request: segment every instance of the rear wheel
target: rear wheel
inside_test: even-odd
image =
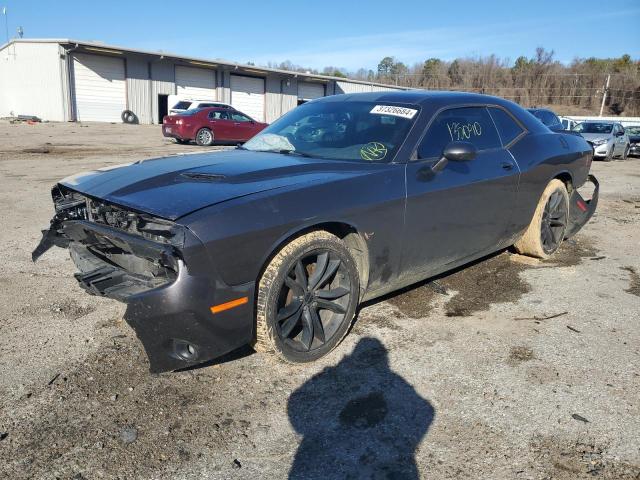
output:
[[[195,138],[197,145],[204,146],[209,146],[213,144],[214,138],[213,132],[207,128],[201,128],[197,133]]]
[[[354,316],[359,296],[359,277],[354,258],[341,240],[326,231],[317,231],[301,236],[288,244],[271,260],[260,280],[258,289],[256,335],[253,346],[257,351],[273,353],[289,362],[300,363],[313,361],[325,355],[338,345],[346,333]]]
[[[558,249],[564,238],[568,222],[569,198],[565,183],[555,178],[546,187],[540,199],[531,222],[524,234],[514,246],[519,253],[539,258],[547,258]]]

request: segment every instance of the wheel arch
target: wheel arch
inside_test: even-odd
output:
[[[314,231],[326,231],[341,239],[345,244],[354,257],[358,271],[360,284],[360,298],[362,298],[368,284],[370,263],[368,247],[364,237],[355,226],[345,222],[339,221],[328,221],[324,222],[305,226],[289,232],[278,240],[273,246],[267,256],[263,259],[261,267],[256,281],[259,281],[265,270],[271,261],[283,247],[295,239],[301,236]]]
[[[564,183],[568,193],[569,193],[570,196],[574,188],[573,177],[569,171],[564,171],[555,175],[551,180],[556,179],[560,180]]]

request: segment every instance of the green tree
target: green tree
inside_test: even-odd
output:
[[[392,74],[393,68],[394,68],[395,60],[393,57],[385,57],[378,63],[378,74],[384,76]]]

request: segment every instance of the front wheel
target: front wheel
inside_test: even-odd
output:
[[[539,258],[547,258],[557,250],[564,239],[568,223],[569,197],[565,184],[557,179],[553,179],[546,187],[540,199],[530,224],[526,231],[514,246],[519,253]]]
[[[273,353],[284,360],[295,363],[302,363],[317,360],[335,348],[346,334],[354,316],[359,296],[359,277],[354,258],[343,242],[332,234],[324,231],[317,231],[298,237],[282,248],[270,262],[260,279],[257,298],[256,336],[253,345],[257,351]]]
[[[620,158],[622,160],[627,160],[629,153],[630,149],[630,145],[626,145],[626,146],[622,155]]]
[[[202,146],[209,146],[213,144],[214,139],[213,132],[207,128],[201,128],[197,133],[195,138],[197,145]]]

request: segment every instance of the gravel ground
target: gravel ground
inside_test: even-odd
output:
[[[90,124],[9,125],[0,123],[0,254],[0,478],[144,478],[153,479],[397,478],[640,479],[640,243],[640,160],[593,164],[602,185],[599,210],[593,220],[550,261],[541,262],[504,252],[426,284],[418,285],[364,306],[345,341],[331,355],[312,365],[296,368],[244,348],[204,368],[150,376],[143,351],[132,331],[122,320],[122,304],[85,295],[73,280],[74,267],[63,249],[50,250],[35,266],[29,256],[53,213],[48,190],[57,179],[87,169],[161,155],[203,150],[197,147],[175,145],[162,139],[158,127]]]

